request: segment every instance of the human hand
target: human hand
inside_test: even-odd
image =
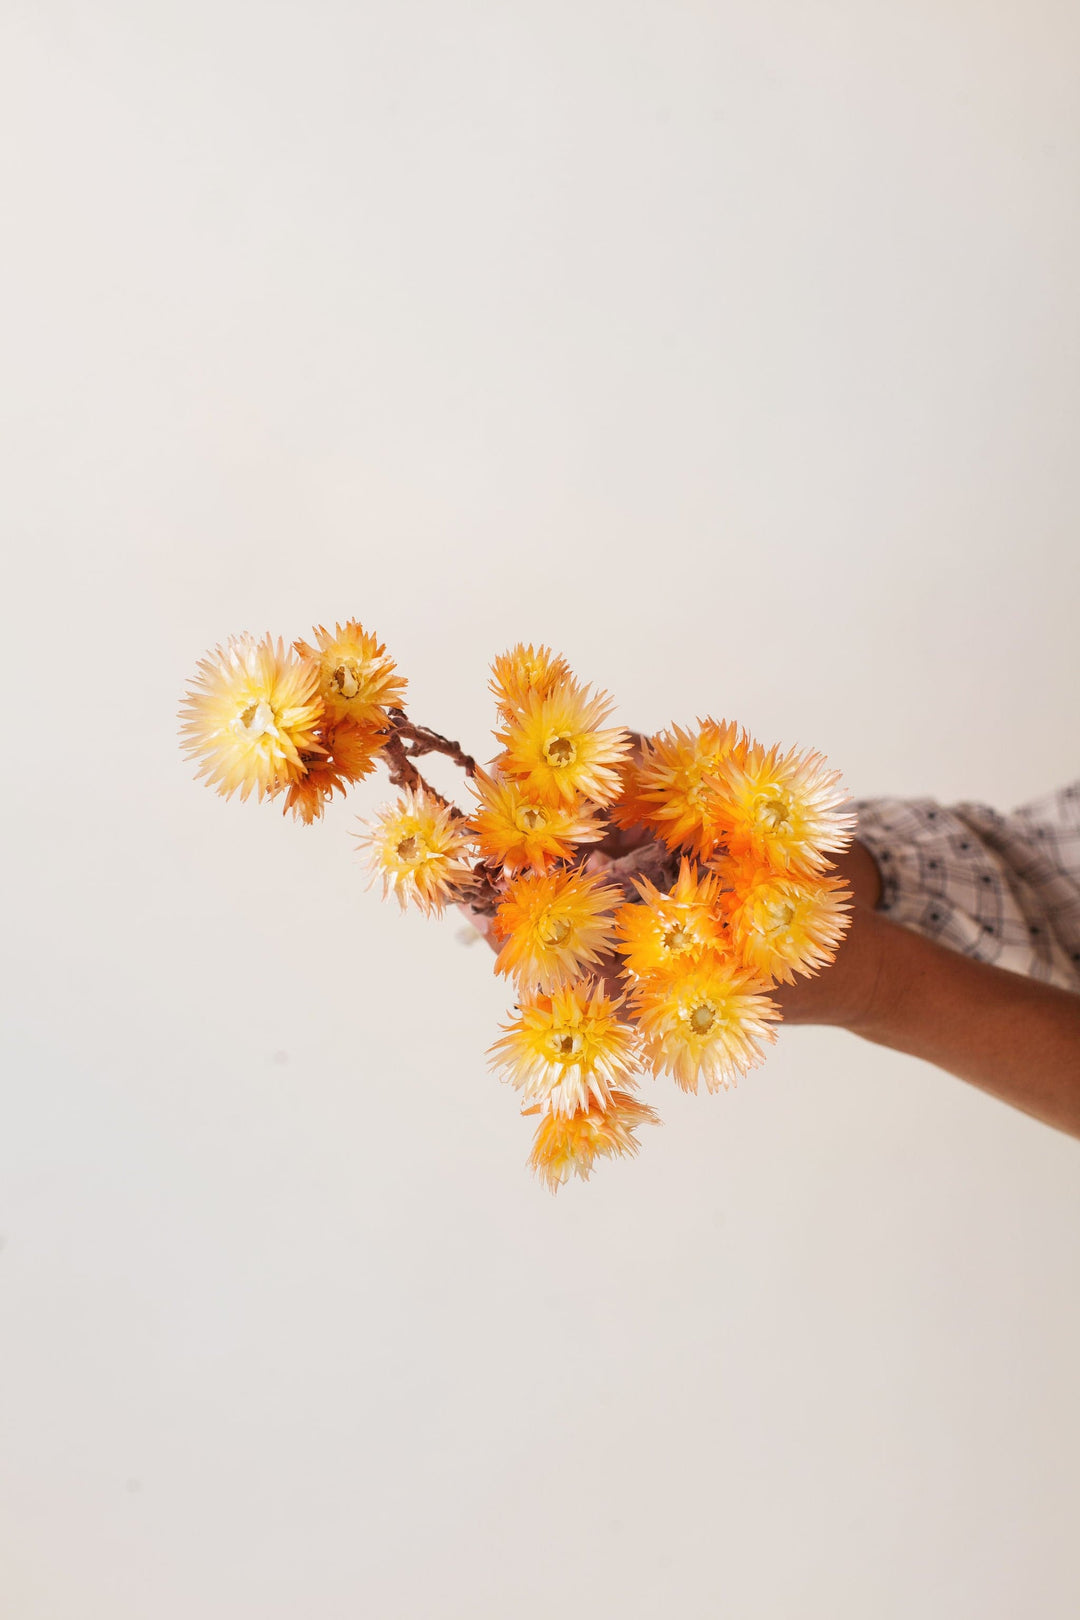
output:
[[[777,985],[769,994],[781,1009],[785,1023],[835,1024],[854,1030],[866,1021],[882,993],[884,966],[882,929],[890,927],[875,909],[881,893],[881,880],[876,861],[866,846],[856,840],[848,850],[834,859],[830,875],[841,879],[851,891],[853,901],[848,928],[836,948],[835,961],[812,976],[797,975],[794,983]]]

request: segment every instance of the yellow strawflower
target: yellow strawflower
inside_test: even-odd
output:
[[[496,763],[504,775],[519,781],[523,791],[547,804],[573,806],[582,796],[604,805],[618,794],[620,786],[619,766],[629,749],[631,741],[623,728],[603,728],[613,704],[604,692],[593,696],[575,682],[567,681],[557,686],[548,696],[527,692],[519,710],[495,735],[504,748]]]
[[[490,1047],[489,1061],[526,1099],[563,1116],[588,1108],[591,1100],[604,1107],[615,1089],[628,1083],[638,1064],[638,1038],[634,1028],[619,1016],[621,1001],[610,1000],[601,986],[589,981],[580,981],[546,995],[539,992],[523,996],[518,1005],[518,1017],[500,1027],[506,1032]]]
[[[780,1016],[778,1007],[763,993],[760,982],[732,960],[706,959],[685,973],[641,980],[632,1003],[642,1037],[645,1061],[655,1074],[669,1073],[683,1090],[696,1092],[701,1078],[710,1092],[735,1083],[738,1077],[764,1060],[760,1042],[776,1039],[767,1022]]]
[[[568,805],[548,805],[525,791],[520,784],[497,773],[478,771],[470,784],[480,803],[470,819],[484,859],[512,874],[527,868],[543,873],[556,861],[572,859],[576,844],[594,842],[604,836],[605,827],[598,821],[596,811],[580,798]]]
[[[312,631],[318,646],[313,647],[303,640],[294,642],[296,652],[318,664],[321,696],[330,720],[346,719],[381,726],[387,722],[387,706],[401,706],[408,683],[395,672],[396,666],[376,637],[365,631],[358,620],[349,620],[343,625],[337,624],[332,632],[320,625]]]
[[[299,780],[305,773],[303,756],[322,752],[316,731],[323,717],[316,666],[285,650],[282,641],[243,635],[230,639],[198,663],[199,675],[184,697],[181,708],[183,748],[200,762],[196,773],[226,797],[238,791],[245,800],[253,789],[261,799]]]
[[[715,873],[696,874],[694,865],[683,857],[675,885],[665,895],[646,878],[634,881],[643,903],[625,903],[615,915],[618,948],[630,972],[638,976],[676,973],[700,961],[704,956],[729,953],[725,918],[718,910],[720,879]]]
[[[745,861],[724,861],[719,869],[726,887],[721,903],[728,922],[731,947],[745,966],[759,977],[785,983],[793,983],[795,973],[811,976],[834,960],[836,948],[849,926],[851,893],[842,880],[827,876],[796,877]]]
[[[496,938],[504,942],[495,963],[495,972],[513,976],[520,988],[549,992],[596,968],[603,957],[614,952],[613,910],[622,901],[622,890],[604,884],[598,876],[562,869],[543,875],[527,873],[509,882],[495,916],[493,930]]]
[[[612,807],[612,817],[621,827],[640,823],[649,827],[672,849],[683,847],[705,858],[717,848],[714,806],[717,796],[712,777],[724,759],[742,757],[749,740],[740,736],[737,724],[705,718],[694,732],[676,725],[643,741],[640,760],[626,771],[622,798]]]
[[[660,1124],[656,1111],[628,1093],[618,1090],[611,1093],[606,1105],[602,1107],[594,1100],[584,1109],[571,1115],[547,1112],[540,1116],[529,1161],[530,1167],[554,1194],[573,1174],[584,1180],[588,1179],[598,1158],[635,1156],[640,1148],[635,1131],[641,1124]]]
[[[823,755],[790,749],[785,755],[776,746],[767,751],[756,743],[742,754],[729,754],[717,764],[710,777],[714,791],[709,811],[717,845],[722,843],[731,855],[746,855],[763,864],[798,875],[809,875],[829,867],[828,854],[848,848],[854,835],[856,816],[841,809],[848,800],[838,771],[828,770]]]
[[[515,647],[497,657],[491,666],[492,676],[489,686],[504,719],[512,719],[524,705],[530,693],[546,698],[562,683],[570,679],[571,671],[564,657],[555,654],[544,644],[536,648],[519,643]]]
[[[466,896],[475,881],[470,863],[471,837],[466,823],[430,795],[405,790],[394,804],[384,805],[357,841],[368,850],[373,879],[381,878],[384,899],[392,892],[403,910],[411,903],[427,913],[440,913],[446,904]]]

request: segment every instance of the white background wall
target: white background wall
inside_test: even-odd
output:
[[[195,787],[174,736],[179,694],[202,650],[237,629],[302,635],[313,621],[356,614],[383,634],[411,680],[415,713],[487,753],[486,662],[517,637],[549,639],[645,730],[708,710],[827,752],[853,791],[1016,804],[1078,775],[1080,16],[1052,0],[795,2],[148,0],[6,0],[0,22],[4,757],[4,1068],[0,1101],[0,1611],[8,1620],[534,1620],[679,1615],[681,1620],[1070,1620],[1080,1610],[1080,1163],[1077,1146],[923,1065],[830,1030],[792,1029],[736,1094],[693,1099],[656,1087],[666,1122],[639,1158],[550,1199],[523,1169],[531,1129],[483,1063],[508,995],[450,923],[401,920],[369,894],[348,834],[383,789],[369,784],[312,832]]]

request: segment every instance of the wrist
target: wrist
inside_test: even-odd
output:
[[[902,994],[905,980],[905,944],[911,937],[910,932],[875,911],[858,910],[853,917],[853,931],[857,931],[856,953],[848,959],[848,974],[844,987],[842,1015],[835,1021],[850,1032],[872,1040],[876,1038],[875,1032],[886,1026]]]
[[[871,1039],[869,1032],[885,1017],[886,1005],[896,987],[897,976],[894,965],[896,934],[904,932],[873,911],[858,906],[853,909],[848,930],[836,950],[835,961],[812,977],[797,977],[794,984],[778,986],[769,993],[780,1008],[785,1022],[838,1026]]]

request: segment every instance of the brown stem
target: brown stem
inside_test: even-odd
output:
[[[412,761],[414,757],[437,752],[449,757],[471,777],[477,772],[477,762],[460,748],[459,744],[426,727],[416,725],[408,720],[400,709],[390,708],[392,729],[382,751],[391,784],[431,796],[456,819],[467,820],[465,813],[431,786]],[[483,860],[474,865],[474,883],[462,897],[462,904],[481,916],[492,916],[502,898],[494,874]],[[413,744],[410,748],[405,746],[406,737]]]
[[[636,901],[640,898],[634,883],[635,878],[646,878],[664,893],[673,885],[678,872],[679,857],[658,841],[650,839],[612,859],[601,851],[586,855],[587,868],[622,890],[628,901]]]
[[[402,741],[395,731],[389,736],[382,750],[391,784],[430,796],[451,812],[453,816],[464,819],[464,813],[429,784],[410,759]]]
[[[448,757],[471,777],[476,774],[478,767],[474,758],[463,750],[458,742],[450,740],[428,727],[417,725],[410,721],[401,709],[391,706],[389,713],[396,737],[408,739],[412,746],[403,750],[408,757],[415,757],[434,752],[440,753]]]
[[[504,896],[498,886],[495,875],[485,861],[478,861],[473,868],[476,886],[470,889],[465,899],[470,910],[480,915],[489,917],[494,915]]]
[[[459,743],[448,739],[430,728],[412,723],[401,708],[391,706],[388,711],[392,729],[383,751],[391,782],[395,785],[426,793],[450,811],[453,816],[464,819],[466,814],[431,786],[412,762],[414,758],[433,753],[441,753],[461,767],[469,777],[474,777],[478,768],[475,759],[464,751]]]

